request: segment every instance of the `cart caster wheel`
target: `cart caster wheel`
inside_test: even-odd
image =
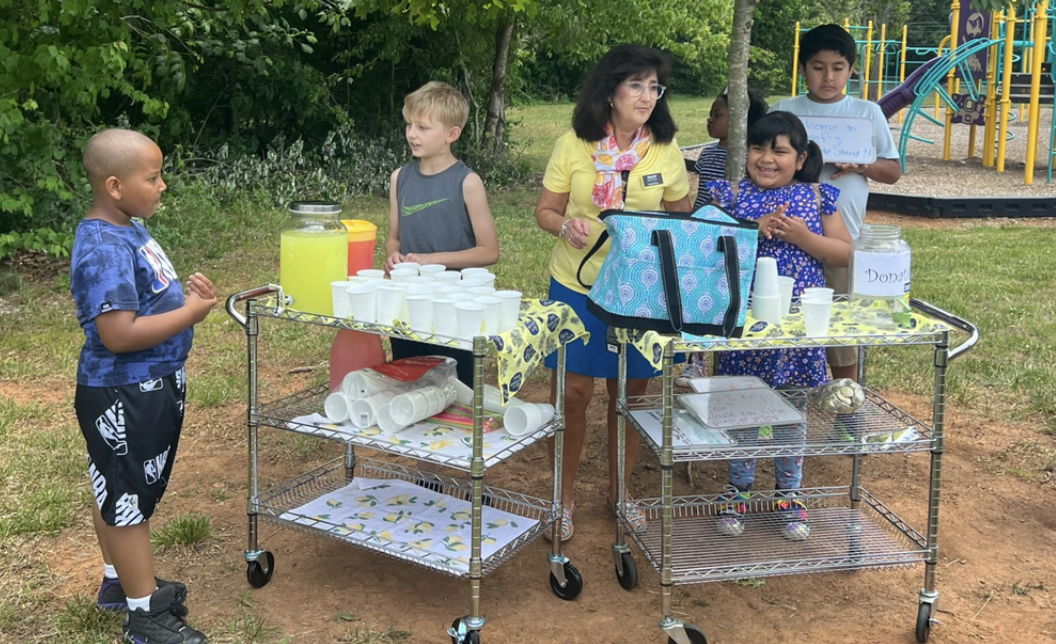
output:
[[[566,562],[564,565],[564,574],[566,578],[566,583],[563,588],[554,574],[550,573],[550,584],[553,591],[559,598],[568,601],[574,600],[581,593],[583,585],[582,577],[579,571],[570,563]]]
[[[480,644],[481,640],[479,631],[475,630],[466,630],[461,618],[456,618],[453,622],[449,633],[458,633],[461,635],[451,635],[452,644]]]
[[[686,624],[683,628],[691,644],[707,644],[707,640],[704,632],[697,627],[692,625]],[[670,638],[668,640],[668,644],[679,644],[674,639]]]
[[[932,604],[920,603],[918,608],[918,612],[916,624],[916,638],[919,643],[923,644],[927,642],[930,636],[932,617]]]
[[[247,571],[247,580],[250,585],[255,588],[261,588],[270,582],[274,571],[274,555],[269,551],[264,551],[264,557],[266,560],[266,566],[262,566],[259,560],[253,560],[248,562]]]
[[[622,575],[617,569],[617,578],[621,587],[629,591],[633,590],[638,585],[638,575],[634,558],[628,551],[621,553],[621,562],[623,570]]]

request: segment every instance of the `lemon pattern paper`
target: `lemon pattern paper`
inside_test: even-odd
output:
[[[470,503],[397,479],[356,478],[348,485],[283,514],[281,519],[315,527],[340,536],[361,539],[448,568],[457,573],[466,573],[469,567],[472,516]],[[533,528],[539,521],[486,506],[482,506],[481,555],[485,560]]]
[[[751,349],[802,346],[858,346],[921,343],[924,336],[951,330],[950,326],[917,310],[912,311],[906,328],[881,328],[856,322],[850,303],[843,301],[833,302],[829,333],[827,337],[811,338],[812,342],[805,342],[806,334],[802,312],[794,301],[790,314],[784,317],[780,326],[755,319],[748,314],[742,338],[728,338],[716,336],[701,336],[685,333],[680,336],[666,335],[653,331],[617,329],[617,336],[622,342],[633,345],[656,369],[662,368],[664,348],[677,339],[684,343],[695,343],[701,345],[698,349]],[[759,340],[767,341],[765,347],[760,345]]]

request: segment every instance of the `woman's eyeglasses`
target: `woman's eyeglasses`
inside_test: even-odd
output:
[[[666,87],[657,83],[649,84],[639,81],[632,80],[624,83],[630,94],[635,97],[639,97],[648,89],[650,95],[655,98],[659,99],[666,92]]]

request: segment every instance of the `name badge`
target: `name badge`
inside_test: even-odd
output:
[[[660,186],[664,184],[662,173],[654,173],[652,174],[648,174],[643,176],[643,186],[647,188],[651,187]]]

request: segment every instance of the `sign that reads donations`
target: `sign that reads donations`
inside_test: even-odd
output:
[[[868,164],[874,162],[877,157],[873,139],[873,131],[872,122],[867,119],[844,117],[800,116],[809,138],[821,147],[824,163],[847,163]]]

